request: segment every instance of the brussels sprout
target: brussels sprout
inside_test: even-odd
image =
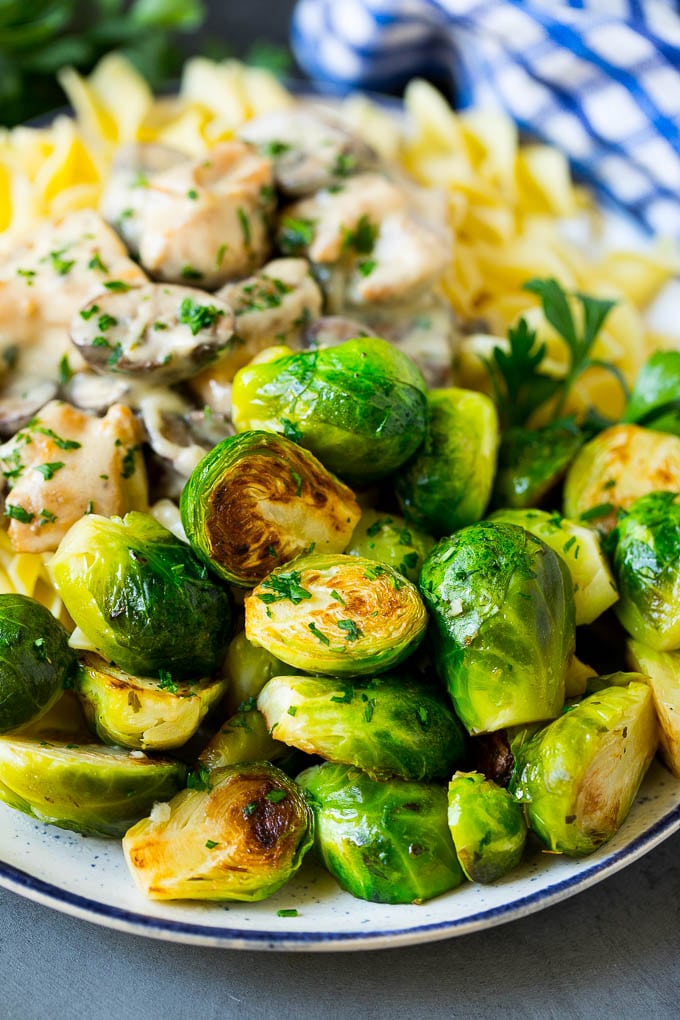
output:
[[[589,695],[597,693],[609,687],[626,687],[632,682],[647,682],[649,678],[644,673],[636,671],[617,671],[606,675],[592,676],[587,680],[585,693]]]
[[[680,436],[680,351],[657,351],[648,360],[642,368],[638,376],[622,420],[627,423],[636,423],[660,432],[669,432]]]
[[[242,762],[265,761],[273,762],[289,754],[290,750],[287,744],[273,738],[262,714],[258,709],[254,698],[250,698],[242,704],[237,712],[230,716],[209,742],[199,756],[199,763],[211,769]]]
[[[439,785],[398,779],[378,783],[353,766],[324,762],[305,771],[296,779],[312,800],[316,822],[315,845],[326,867],[344,890],[359,898],[382,903],[419,903],[455,888],[464,880],[447,824],[447,802],[445,789]]]
[[[523,853],[527,830],[522,808],[508,791],[479,773],[456,772],[448,786],[448,822],[459,862],[467,878],[480,883],[495,882],[519,863]]]
[[[397,515],[384,513],[373,509],[365,509],[352,535],[350,543],[346,550],[347,554],[367,558],[388,564],[413,582],[417,582],[423,561],[434,544],[434,539],[420,530],[406,525],[405,519]]]
[[[489,519],[518,525],[541,539],[563,559],[572,577],[575,608],[576,626],[591,623],[616,602],[618,598],[616,586],[596,533],[557,514],[535,509],[528,510],[511,509],[496,511]]]
[[[174,680],[170,673],[163,674],[160,680],[134,676],[111,665],[95,654],[89,653],[81,657],[81,669],[77,687],[79,696],[88,720],[101,740],[108,743],[146,750],[158,750],[180,747],[191,738],[208,712],[221,698],[226,687],[226,681],[218,679],[201,683],[188,683]]]
[[[142,752],[91,744],[79,745],[13,736],[0,738],[0,798],[9,805],[41,821],[88,835],[120,837],[128,827],[148,812],[154,802],[172,797],[183,786],[185,771],[183,764],[167,759],[146,757]]]
[[[427,622],[426,612],[416,587],[399,573],[386,565],[361,557],[320,555],[313,554],[274,571],[245,599],[245,628],[248,639],[264,647],[272,654],[301,670],[334,675],[364,676],[384,672],[403,660],[417,648],[424,634]]]
[[[440,672],[447,685],[459,717],[473,734],[555,717],[563,706],[566,672],[575,644],[574,608],[571,577],[562,559],[539,539],[515,525],[485,521],[466,528],[437,544],[423,565],[420,588],[435,623],[435,648]]]
[[[414,453],[424,438],[426,429],[426,386],[420,371],[410,359],[385,340],[370,337],[350,340],[338,346],[289,354],[285,348],[272,348],[236,374],[232,390],[233,420],[238,432],[254,429],[283,433],[317,455],[327,468],[352,482],[365,484],[393,473]]]
[[[448,778],[463,756],[464,735],[455,717],[436,689],[399,675],[383,675],[373,679],[353,682],[336,680],[327,677],[285,676],[275,677],[266,684],[258,699],[258,705],[272,733],[279,740],[332,761],[355,765],[376,779],[394,776],[415,780]]]
[[[35,721],[47,712],[63,693],[64,687],[72,681],[76,666],[75,657],[68,644],[68,636],[63,627],[42,604],[21,594],[0,594],[0,734],[12,731]]]
[[[660,754],[669,769],[676,777],[680,778],[680,651],[666,652],[656,650],[638,641],[629,640],[627,650],[627,657],[630,665],[645,674],[645,680],[651,688],[656,712],[660,726]]]
[[[494,404],[486,395],[458,388],[432,390],[428,395],[428,427],[424,444],[395,480],[395,490],[404,514],[408,521],[440,536],[477,521],[484,515],[490,496],[495,472],[498,441],[498,420]]]
[[[155,900],[181,899],[257,901],[272,895],[295,873],[313,841],[313,816],[302,792],[284,773],[268,763],[252,763],[221,768],[209,773],[202,768],[189,780],[194,784],[176,796],[167,804],[157,805],[149,818],[145,818],[127,832],[123,841],[123,850],[134,879],[145,895]]]
[[[260,431],[229,437],[213,448],[197,466],[184,488],[181,499],[182,522],[189,541],[201,559],[222,578],[237,585],[252,587],[264,578],[277,564],[289,561],[313,545],[318,552],[341,553],[348,543],[361,511],[351,490],[337,479],[310,453],[282,436]]]
[[[558,422],[532,430],[519,427],[507,429],[502,436],[498,456],[498,471],[494,488],[493,500],[495,505],[522,508],[537,506],[560,481],[584,442],[584,435],[577,426]]]
[[[542,730],[518,752],[516,768],[509,789],[524,804],[530,826],[550,850],[577,857],[590,853],[611,838],[625,819],[643,777],[654,755],[658,740],[658,729],[650,689],[646,684],[633,682],[624,687],[611,687],[590,696]]]
[[[131,511],[123,519],[86,515],[72,527],[62,541],[50,565],[52,577],[71,616],[96,650],[133,675],[160,677],[162,670],[170,673],[174,681],[209,675],[220,665],[230,636],[231,614],[228,592],[209,577],[209,573],[190,548],[148,515]]]
[[[235,713],[245,701],[256,698],[264,685],[274,675],[289,675],[297,671],[269,653],[266,649],[255,645],[247,639],[245,634],[242,630],[230,642],[223,665],[223,672],[228,684],[225,699],[225,704],[228,712]]]
[[[613,565],[620,591],[620,601],[616,607],[616,612],[622,624],[633,637],[661,651],[680,649],[680,494],[669,492],[655,492],[638,499],[620,520],[611,538],[616,542],[613,555]]]
[[[618,509],[626,509],[639,497],[655,491],[680,491],[680,437],[664,434],[634,425],[617,425],[602,432],[583,447],[573,462],[566,477],[564,491],[564,512],[566,517],[577,520],[606,534],[615,526]]]

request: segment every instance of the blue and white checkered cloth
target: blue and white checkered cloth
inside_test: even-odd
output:
[[[585,175],[602,193],[629,209],[638,220],[654,231],[680,236],[680,2],[668,0],[380,0],[299,0],[293,19],[292,44],[299,63],[314,80],[378,90],[395,88],[414,75],[453,71],[458,105],[505,109],[525,130],[565,150],[575,169]]]

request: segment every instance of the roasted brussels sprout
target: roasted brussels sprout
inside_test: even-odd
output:
[[[278,676],[269,681],[259,695],[258,706],[276,739],[332,761],[355,765],[377,780],[393,776],[415,780],[448,778],[463,756],[464,735],[454,715],[436,688],[426,686],[405,676],[394,674],[361,681],[339,681],[328,677]]]
[[[627,657],[630,665],[644,674],[652,692],[654,705],[660,726],[660,754],[669,769],[676,777],[680,778],[680,651],[666,652],[656,650],[638,641],[630,640],[627,647]]]
[[[519,750],[510,789],[516,798],[525,805],[529,825],[551,851],[578,857],[592,852],[609,839],[624,821],[643,777],[654,755],[658,740],[658,728],[650,689],[646,684],[633,682],[624,687],[610,687],[588,697],[538,733]]]
[[[63,693],[65,686],[72,682],[76,667],[75,656],[68,644],[68,636],[63,627],[42,604],[21,594],[0,594],[0,733],[10,732],[37,720],[53,706]]]
[[[125,670],[136,675],[161,677],[160,670],[170,673],[175,682],[189,678],[207,676],[220,665],[230,636],[231,622],[230,600],[227,591],[214,581],[190,548],[147,514],[132,511],[122,519],[87,515],[73,526],[62,541],[50,565],[53,579],[71,616],[95,649]]]
[[[337,553],[345,550],[361,512],[352,491],[327,471],[314,455],[282,436],[255,430],[230,437],[214,447],[198,465],[183,490],[181,501],[182,522],[190,544],[207,565],[228,582],[252,588],[278,564],[287,562],[313,546],[318,552]]]
[[[448,822],[459,862],[467,878],[482,883],[494,882],[520,863],[524,848],[527,830],[522,808],[507,790],[476,772],[466,773],[456,772],[448,786]]]
[[[608,533],[615,526],[618,509],[626,509],[639,497],[655,491],[680,491],[680,437],[653,431],[634,425],[617,425],[605,430],[584,446],[573,462],[566,477],[564,491],[564,512],[566,517],[585,523],[603,533]]]
[[[199,756],[199,763],[213,769],[242,762],[265,761],[273,762],[289,754],[291,749],[284,743],[273,738],[262,714],[258,709],[254,698],[248,698],[234,714],[230,716],[208,743]]]
[[[524,508],[538,505],[561,480],[585,440],[583,433],[575,424],[559,422],[535,429],[516,427],[507,429],[502,435],[498,455],[498,470],[494,487],[493,499],[494,505]]]
[[[534,509],[510,509],[498,511],[490,516],[490,520],[518,525],[541,539],[564,560],[572,576],[576,626],[591,623],[618,600],[618,592],[607,561],[602,551],[599,538],[592,530],[568,520],[555,513]]]
[[[218,679],[199,683],[176,682],[170,673],[163,673],[160,679],[134,676],[113,666],[96,654],[89,653],[82,656],[77,690],[87,718],[100,739],[107,743],[145,750],[158,750],[180,747],[192,737],[211,708],[218,703],[226,688],[226,681]]]
[[[496,466],[496,455],[498,444],[498,418],[493,402],[484,394],[457,388],[432,390],[427,396],[428,414],[427,434],[422,447],[395,479],[395,490],[404,514],[408,521],[438,536],[448,534],[483,517],[490,497]]]
[[[305,797],[295,783],[269,763],[251,763],[222,768],[209,773],[204,768],[189,779],[191,785],[167,804],[157,804],[150,817],[142,820],[124,836],[123,849],[133,877],[145,895],[156,900],[183,899],[256,901],[270,896],[294,874],[313,841],[313,818]]]
[[[74,745],[71,741],[67,743],[12,736],[0,738],[0,798],[9,805],[41,821],[88,835],[121,837],[128,827],[148,812],[154,802],[172,797],[183,785],[185,770],[183,764],[167,759],[146,757],[142,752],[92,744]]]
[[[415,650],[423,637],[427,622],[425,609],[415,586],[387,565],[359,557],[312,554],[272,572],[245,600],[245,626],[247,638],[281,659],[302,670],[340,676],[365,676],[384,672],[403,660]]]
[[[255,699],[267,681],[277,675],[289,675],[297,671],[269,653],[266,649],[255,645],[246,638],[245,634],[242,630],[230,642],[222,668],[228,685],[224,701],[228,712],[233,713],[239,710],[242,704],[250,699]]]
[[[441,676],[446,682],[457,712],[469,732],[473,734],[555,717],[562,708],[566,670],[575,646],[574,606],[571,577],[563,561],[537,537],[514,525],[488,521],[475,524],[438,543],[425,561],[420,580],[421,593],[434,618],[436,655]]]
[[[680,649],[680,493],[656,492],[639,498],[621,518],[612,536],[616,542],[613,555],[613,564],[620,592],[620,600],[616,607],[616,612],[622,624],[633,637],[661,651]]]
[[[384,513],[373,509],[365,509],[352,535],[350,543],[346,550],[347,554],[367,558],[385,563],[397,570],[413,582],[417,582],[423,562],[434,543],[434,539],[420,530],[407,525],[405,519],[397,515]]]
[[[255,429],[282,433],[316,454],[326,467],[349,481],[364,484],[393,473],[415,452],[426,434],[426,386],[420,371],[410,359],[383,339],[367,337],[351,340],[331,348],[293,353],[282,347],[270,348],[236,374],[232,395],[234,425],[238,432]]]
[[[635,423],[660,432],[668,432],[680,436],[680,351],[657,351],[646,362],[639,374],[622,420],[626,423]]]
[[[352,766],[324,762],[305,771],[296,779],[311,799],[316,821],[315,845],[325,865],[344,890],[359,898],[382,903],[416,903],[425,901],[457,887],[464,880],[447,824],[447,801],[445,789],[441,785],[394,779],[379,783]]]

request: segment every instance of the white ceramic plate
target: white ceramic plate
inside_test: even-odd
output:
[[[118,841],[88,838],[42,825],[0,804],[0,883],[19,894],[75,916],[124,931],[172,941],[233,948],[291,950],[297,951],[384,948],[437,940],[476,931],[530,914],[583,890],[633,862],[680,828],[680,783],[656,762],[650,770],[626,823],[605,848],[580,861],[534,852],[523,866],[506,879],[488,887],[469,884],[423,905],[386,906],[357,900],[339,890],[333,879],[307,858],[296,878],[271,899],[255,904],[161,904],[148,901],[133,886]],[[298,917],[277,917],[278,909],[297,908]]]
[[[358,900],[340,891],[333,879],[307,856],[300,873],[273,898],[254,904],[155,903],[145,899],[133,886],[118,842],[84,837],[38,823],[0,803],[0,884],[18,894],[75,916],[123,931],[171,941],[232,948],[310,951],[385,948],[438,940],[483,929],[533,913],[588,888],[641,857],[680,828],[680,783],[655,761],[623,827],[604,848],[580,861],[533,851],[521,868],[493,886],[467,885],[423,905],[381,905]],[[608,212],[599,242],[605,248],[640,244],[638,229],[624,214]],[[655,327],[677,335],[677,308],[680,303],[680,280],[669,286],[651,313]],[[574,240],[586,241],[584,222],[572,225]],[[297,917],[277,917],[278,909],[297,909]]]

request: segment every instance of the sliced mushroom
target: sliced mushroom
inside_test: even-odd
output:
[[[148,284],[144,286],[105,294],[89,302],[72,318],[70,331],[71,339],[87,362],[97,371],[119,373],[159,384],[172,384],[195,375],[227,348],[233,332],[233,315],[228,305],[208,293],[192,288],[161,284]]]
[[[105,220],[117,231],[133,254],[138,254],[141,228],[139,215],[143,209],[150,175],[167,170],[189,160],[185,154],[178,150],[156,143],[144,144],[129,144],[118,150],[113,162],[111,174],[100,203],[100,211]]]
[[[291,196],[305,196],[323,188],[337,184],[352,174],[375,165],[378,160],[377,154],[336,116],[327,110],[301,104],[294,108],[275,111],[248,122],[240,131],[241,138],[258,147],[259,151],[273,161],[275,181],[280,190]]]
[[[173,282],[194,282],[211,289],[250,273],[264,262],[270,247],[269,222],[274,206],[274,193],[271,163],[241,141],[220,143],[203,159],[184,162],[163,172],[149,175],[139,215],[139,254],[142,265],[153,277]]]
[[[7,438],[13,435],[27,424],[41,408],[57,395],[57,384],[52,380],[26,375],[5,384],[0,395],[0,436]]]
[[[151,449],[164,463],[165,472],[169,468],[184,480],[189,476],[208,450],[234,431],[230,421],[223,416],[213,413],[196,412],[179,394],[166,390],[159,390],[142,397],[139,403],[140,416]],[[170,486],[176,492],[176,486]]]
[[[107,374],[101,375],[91,371],[84,371],[74,374],[65,387],[64,392],[65,399],[73,405],[81,409],[101,413],[105,412],[112,404],[120,402],[130,404],[129,395],[131,385],[129,380]]]

